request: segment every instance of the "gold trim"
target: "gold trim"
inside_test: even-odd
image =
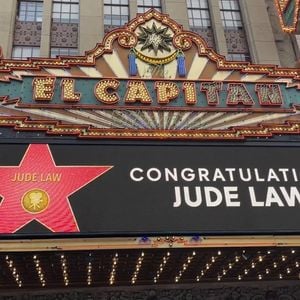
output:
[[[213,49],[209,48],[203,39],[198,35],[192,32],[184,31],[181,25],[177,24],[174,20],[170,19],[168,15],[160,13],[153,9],[139,15],[125,26],[111,31],[104,37],[103,42],[98,44],[94,49],[87,51],[85,56],[64,57],[31,59],[27,61],[19,60],[0,59],[0,72],[4,73],[0,81],[8,81],[11,79],[21,80],[21,76],[15,75],[11,73],[18,70],[35,71],[43,70],[43,68],[49,68],[54,67],[67,68],[85,66],[96,67],[96,59],[104,55],[112,52],[114,42],[118,42],[123,48],[131,49],[135,47],[137,43],[137,37],[134,33],[135,29],[149,20],[153,18],[165,25],[170,27],[175,34],[173,40],[175,46],[184,51],[188,51],[193,44],[198,48],[198,55],[205,56],[210,60],[216,62],[218,70],[227,70],[238,71],[242,74],[263,74],[274,79],[278,77],[282,79],[291,79],[300,80],[300,70],[293,68],[280,68],[275,65],[257,65],[246,62],[236,62],[226,61],[224,56],[217,54]],[[300,8],[297,2],[297,8]]]
[[[280,24],[283,31],[289,33],[295,33],[297,28],[298,23],[298,19],[300,7],[300,3],[299,0],[295,0],[295,12],[293,18],[293,24],[290,26],[285,25],[283,18],[283,14],[289,2],[288,0],[273,0],[275,1],[275,5],[277,9],[279,17]]]
[[[49,135],[75,135],[79,138],[90,139],[141,139],[164,140],[242,140],[251,137],[263,137],[267,138],[276,135],[281,135],[300,134],[300,121],[289,121],[282,124],[262,124],[251,127],[234,127],[224,130],[157,130],[141,129],[137,130],[131,129],[99,129],[86,125],[76,125],[62,124],[59,122],[51,120],[36,121],[32,121],[25,117],[0,117],[0,126],[5,127],[12,127],[16,130],[21,131],[43,131]]]
[[[156,58],[147,56],[138,51],[138,50],[135,49],[133,50],[137,57],[141,60],[147,63],[154,65],[164,65],[169,63],[176,59],[177,55],[177,51],[176,51],[170,55],[166,57],[162,58]]]
[[[119,238],[79,238],[51,239],[29,240],[1,240],[0,252],[18,252],[41,251],[60,251],[83,250],[99,250],[122,249],[158,249],[181,248],[214,248],[218,247],[222,248],[235,247],[300,247],[300,236],[273,236],[269,235],[263,236],[256,236],[250,235],[248,236],[226,236],[222,237],[212,236],[207,237],[203,236],[196,242],[191,240],[191,237],[184,236],[166,237],[149,237],[149,241],[146,243],[141,242],[139,238],[135,237]]]

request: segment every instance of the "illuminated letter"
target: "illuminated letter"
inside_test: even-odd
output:
[[[127,92],[125,96],[125,103],[134,103],[138,101],[144,104],[151,104],[152,100],[150,95],[144,82],[142,81],[128,81],[127,88]]]
[[[186,104],[187,104],[191,105],[196,104],[197,100],[196,87],[194,82],[184,82],[183,85],[183,90]]]
[[[115,91],[119,86],[119,81],[112,79],[104,79],[106,80],[102,80],[96,84],[94,91],[96,98],[101,102],[105,104],[114,104],[118,102],[119,101],[119,97],[117,93],[113,92],[114,93],[110,93],[109,90],[113,90]]]
[[[219,93],[222,88],[222,83],[220,82],[208,82],[206,83],[201,83],[201,85],[200,90],[206,94],[207,102],[208,105],[218,105],[219,103]]]
[[[73,79],[62,79],[61,84],[62,89],[61,92],[61,97],[63,101],[68,102],[76,102],[80,101],[81,95],[81,93],[75,92],[75,80]]]
[[[54,88],[55,78],[47,77],[42,77],[38,78],[34,78],[32,83],[33,87],[33,99],[37,101],[48,101],[52,100],[54,93]]]
[[[283,101],[281,93],[280,86],[277,84],[256,84],[255,86],[255,90],[257,93],[259,101],[261,106],[268,105],[278,105],[278,106],[282,105]]]
[[[170,101],[171,100],[175,99],[179,94],[179,90],[178,86],[174,83],[170,82],[164,82],[160,81],[155,83],[155,88],[157,91],[157,100],[159,104],[168,104]]]
[[[248,92],[244,84],[240,83],[229,83],[228,86],[228,92],[227,101],[227,105],[235,105],[242,104],[247,106],[255,104],[252,98]]]
[[[143,173],[143,169],[139,168],[133,168],[130,172],[130,178],[135,181],[138,182],[143,180],[144,178],[143,176],[137,177],[135,175],[136,172],[138,172],[142,174]]]

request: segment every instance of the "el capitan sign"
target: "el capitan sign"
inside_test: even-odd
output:
[[[100,80],[90,79],[74,79],[66,78],[58,79],[50,77],[44,77],[28,78],[23,79],[24,85],[32,83],[32,95],[22,92],[22,84],[15,83],[12,88],[16,89],[19,85],[19,94],[21,98],[17,106],[26,107],[72,107],[97,108],[97,106],[106,109],[115,107],[126,108],[141,108],[146,109],[158,107],[182,109],[188,107],[192,109],[200,109],[205,110],[205,108],[212,107],[219,109],[242,108],[261,109],[274,106],[283,109],[292,110],[293,106],[298,104],[294,99],[297,95],[297,90],[292,88],[287,89],[285,84],[271,83],[246,83],[234,82],[224,83],[217,81],[202,81],[204,82],[188,81],[152,80],[140,80],[104,79]],[[1,86],[5,89],[5,84]]]

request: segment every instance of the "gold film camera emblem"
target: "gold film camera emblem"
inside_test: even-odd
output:
[[[22,200],[22,205],[25,211],[26,211],[33,214],[40,213],[47,209],[50,200],[48,195],[47,192],[41,189],[33,189],[28,191],[23,195]]]

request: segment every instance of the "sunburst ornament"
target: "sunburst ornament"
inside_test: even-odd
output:
[[[168,29],[167,27],[161,28],[163,27],[157,27],[155,23],[153,21],[151,29],[149,26],[145,27],[140,26],[139,28],[141,32],[139,33],[138,38],[139,43],[143,45],[141,49],[142,51],[148,49],[149,49],[149,51],[153,50],[155,54],[156,56],[160,50],[162,52],[164,51],[171,52],[171,48],[170,45],[172,41],[172,39],[171,35],[167,33]]]

